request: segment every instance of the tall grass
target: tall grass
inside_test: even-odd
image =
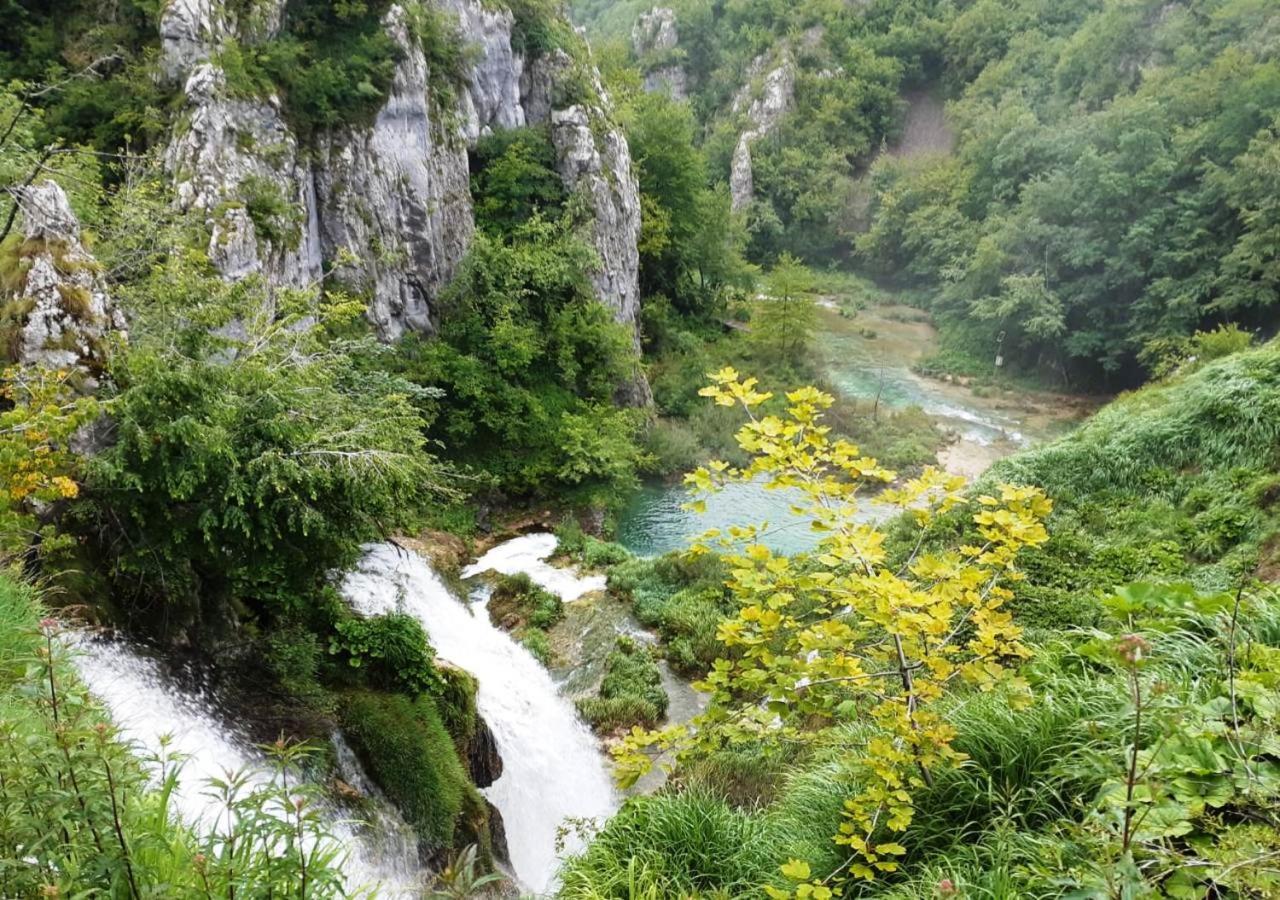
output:
[[[168,805],[181,771],[175,764],[166,764],[158,785],[149,784],[135,756],[73,674],[52,619],[44,619],[39,599],[32,590],[0,571],[0,897],[174,898],[228,896],[243,898],[335,896],[341,892],[336,845],[324,836],[314,789],[280,781],[258,788],[235,774],[208,788],[223,798],[234,825],[223,834],[199,835],[172,816]],[[301,761],[301,750],[282,748],[276,759],[282,770],[294,770]]]

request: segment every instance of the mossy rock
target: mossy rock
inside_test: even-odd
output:
[[[426,846],[435,851],[452,848],[473,838],[477,827],[474,801],[469,795],[474,792],[450,735],[433,700],[425,695],[412,699],[403,695],[354,690],[343,696],[340,712],[343,731],[370,776],[400,810]]]
[[[560,598],[535,584],[526,574],[504,575],[495,587],[487,605],[489,616],[494,625],[507,631],[512,631],[529,626],[545,629],[555,624],[564,617],[563,603]]]

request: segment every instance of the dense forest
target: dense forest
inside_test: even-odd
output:
[[[759,77],[772,66],[791,65],[794,91],[786,117],[752,148],[755,194],[747,213],[752,256],[765,262],[788,250],[816,265],[849,264],[917,290],[951,336],[952,364],[958,371],[984,366],[1000,344],[1012,364],[1084,387],[1130,387],[1158,368],[1189,333],[1227,323],[1269,331],[1277,285],[1274,264],[1277,118],[1280,108],[1273,11],[1263,0],[1200,3],[990,2],[967,3],[673,3],[678,44],[642,53],[636,61],[650,72],[681,68],[713,178],[727,181],[745,110],[735,97],[744,71]],[[637,5],[582,2],[576,11],[605,40],[628,41]],[[950,136],[902,134],[904,101],[944,98]]]
[[[67,0],[0,0],[0,897],[560,897],[569,900],[688,898],[1271,898],[1280,891],[1280,444],[1280,10],[1272,0],[670,0]],[[122,716],[122,704],[173,728],[161,737]]]

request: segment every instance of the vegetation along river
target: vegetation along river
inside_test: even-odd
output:
[[[1020,388],[981,388],[967,383],[930,378],[913,371],[913,365],[937,349],[938,335],[921,310],[901,305],[874,306],[851,315],[840,313],[848,302],[839,296],[819,299],[819,315],[815,346],[821,371],[833,389],[868,416],[919,406],[948,436],[948,443],[938,453],[939,466],[972,479],[1005,455],[1068,431],[1097,405],[1086,399]],[[632,498],[619,517],[618,540],[637,555],[656,555],[686,546],[690,538],[705,531],[749,523],[769,523],[766,541],[778,552],[795,552],[811,546],[817,537],[789,511],[796,498],[794,492],[736,484],[708,498],[702,515],[684,508],[690,497],[680,482],[648,482]],[[892,510],[868,500],[864,512],[868,519],[878,519]]]

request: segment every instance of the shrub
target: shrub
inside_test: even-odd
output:
[[[270,242],[276,248],[296,249],[302,235],[302,212],[285,195],[281,187],[269,179],[257,176],[249,176],[240,183],[239,190],[244,202],[246,212],[253,224],[257,238]]]
[[[662,686],[661,676],[650,649],[623,635],[618,638],[614,649],[606,659],[605,672],[597,697],[581,699],[578,703],[579,712],[597,731],[607,732],[636,725],[652,727],[662,720],[667,710],[668,698]]]
[[[498,627],[511,631],[527,626],[543,629],[550,628],[564,617],[563,602],[558,596],[540,587],[525,572],[511,575],[501,575],[487,604],[490,620]]]
[[[621,563],[630,558],[631,554],[625,547],[618,543],[602,541],[588,536],[585,541],[582,553],[582,559],[586,566],[593,568],[604,568]]]
[[[663,476],[679,474],[690,470],[703,460],[703,452],[696,437],[687,424],[676,420],[660,419],[644,435],[644,451],[652,460],[648,468],[652,474]]]
[[[402,695],[355,691],[343,697],[341,717],[343,731],[372,778],[401,811],[422,840],[433,848],[451,847],[469,784],[452,739],[445,728],[433,701],[424,695],[414,700]]]
[[[346,659],[349,666],[362,672],[365,684],[382,690],[402,691],[413,696],[426,692],[438,697],[444,689],[443,679],[435,667],[434,652],[419,621],[410,615],[394,613],[369,618],[349,617],[336,621],[328,652]]]

